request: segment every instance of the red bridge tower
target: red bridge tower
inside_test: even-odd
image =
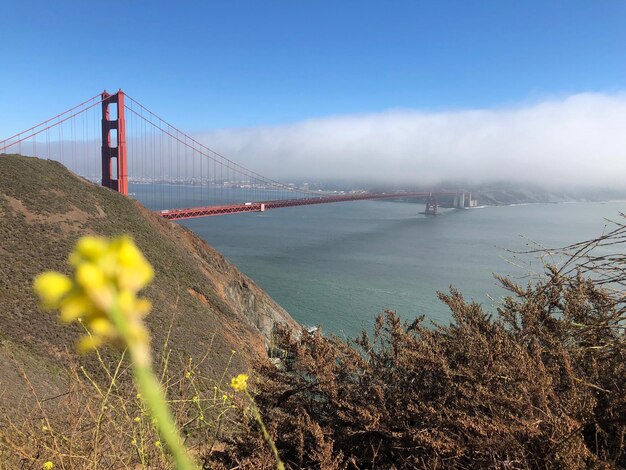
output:
[[[124,94],[120,89],[117,93],[108,94],[105,90],[102,95],[102,185],[115,190],[124,195],[128,195],[127,153],[126,148],[124,108]],[[117,110],[115,119],[111,119],[111,111],[110,106],[115,103]],[[114,147],[112,144],[111,131],[115,131],[116,136]]]

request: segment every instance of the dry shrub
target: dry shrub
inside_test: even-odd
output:
[[[260,364],[255,398],[285,463],[292,468],[568,468],[626,468],[626,316],[622,284],[625,280],[626,256],[618,250],[626,227],[618,224],[618,229],[602,239],[571,246],[561,252],[568,255],[567,262],[559,268],[547,266],[545,279],[523,288],[504,278],[501,284],[511,292],[493,319],[476,303],[467,303],[458,291],[438,295],[453,313],[450,326],[428,326],[422,317],[411,323],[403,322],[390,310],[379,316],[372,335],[365,333],[353,343],[304,332],[299,340],[280,332],[277,340],[287,355],[280,368]],[[271,454],[252,421],[247,422],[247,432],[232,441],[224,453],[212,457],[223,467],[272,468]],[[613,255],[590,255],[589,246],[613,246]]]

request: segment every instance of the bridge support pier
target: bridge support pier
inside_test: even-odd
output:
[[[429,194],[426,201],[425,214],[430,215],[436,215],[437,213],[437,200],[436,196],[431,193],[432,194]]]
[[[455,195],[454,202],[454,207],[458,209],[465,208],[466,206],[466,194],[467,193],[463,192],[456,196]]]
[[[127,153],[126,148],[124,106],[124,94],[120,89],[117,93],[111,94],[104,91],[102,95],[102,186],[110,188],[124,195],[128,195]],[[112,119],[110,106],[113,104],[117,106],[116,118]],[[115,145],[112,145],[111,131],[116,131]]]

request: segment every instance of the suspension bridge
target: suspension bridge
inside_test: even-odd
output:
[[[58,161],[76,174],[123,194],[132,196],[163,217],[174,220],[249,212],[259,212],[279,208],[351,201],[378,199],[423,198],[426,202],[425,214],[437,214],[439,199],[448,198],[452,207],[462,208],[470,205],[471,196],[464,191],[452,190],[341,193],[309,189],[292,184],[281,183],[240,165],[210,148],[166,121],[121,90],[111,95],[105,91],[69,109],[26,130],[0,141],[0,154],[18,153]]]

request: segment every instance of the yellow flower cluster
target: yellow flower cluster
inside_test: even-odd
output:
[[[240,392],[248,390],[247,389],[247,385],[248,375],[244,374],[240,374],[236,377],[232,378],[231,383],[231,387],[235,390]]]
[[[35,279],[34,286],[41,299],[43,307],[47,309],[60,309],[60,320],[67,323],[81,319],[88,328],[90,335],[81,339],[79,350],[86,351],[107,343],[122,344],[121,326],[127,329],[126,339],[147,345],[149,337],[142,319],[150,311],[151,305],[147,299],[137,298],[137,292],[148,284],[153,278],[153,269],[129,236],[123,236],[110,240],[101,237],[85,236],[79,240],[68,260],[74,272],[71,278],[57,272],[44,272]],[[119,325],[121,318],[125,325]]]

